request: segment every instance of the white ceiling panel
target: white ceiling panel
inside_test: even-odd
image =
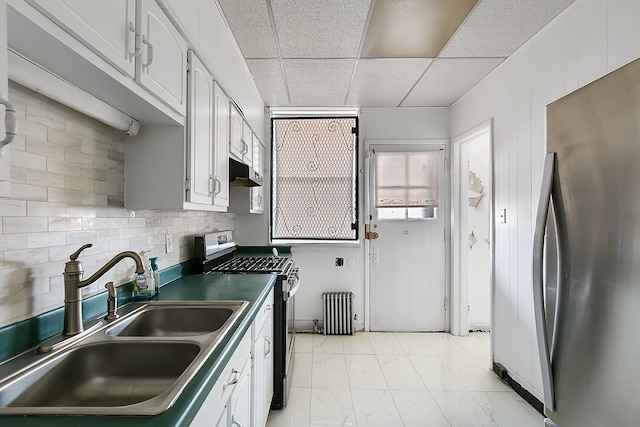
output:
[[[499,64],[504,60],[500,58],[447,58],[447,59],[435,59],[424,75],[402,103],[401,106],[449,106],[470,89]]]
[[[276,42],[267,7],[267,2],[264,0],[220,0],[220,4],[228,23],[231,28],[245,58],[277,58],[278,54]]]
[[[330,60],[308,59],[285,59],[284,63],[286,78],[291,96],[291,102],[293,106],[343,106],[345,101],[350,80],[356,60],[338,59]]]
[[[432,59],[362,59],[358,62],[347,100],[347,105],[354,106],[369,106],[396,107],[412,87],[430,63]]]
[[[248,59],[247,63],[265,103],[268,106],[289,106],[290,104],[285,81],[282,72],[282,68],[279,60],[273,59]]]
[[[283,0],[271,0],[272,8],[280,46],[282,58],[355,58],[358,54],[360,44],[369,10],[370,0],[323,0],[319,1]]]
[[[474,9],[438,55],[442,57],[506,57],[510,55],[547,23],[570,4],[574,0],[480,0]]]

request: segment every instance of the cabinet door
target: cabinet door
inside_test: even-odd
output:
[[[243,119],[242,117],[234,105],[230,105],[230,135],[229,146],[230,154],[234,156],[239,160],[242,161],[244,152],[243,133]]]
[[[184,115],[186,108],[186,90],[187,50],[186,43],[172,24],[163,11],[154,0],[139,0],[140,10],[139,16],[140,20],[140,39],[142,52],[139,56],[136,80],[145,88],[180,114]]]
[[[214,130],[215,134],[214,143],[215,156],[214,175],[214,205],[222,207],[228,207],[229,203],[229,143],[229,100],[220,87],[214,82]]]
[[[7,53],[7,38],[6,5],[4,0],[0,0],[0,100],[8,102],[8,96]],[[9,147],[5,146],[4,148],[0,147],[0,197],[9,197],[10,164],[9,159]],[[4,141],[7,136],[5,126],[5,108],[0,104],[0,141]]]
[[[81,41],[126,75],[134,77],[135,71],[135,0],[27,0],[47,15],[68,32]]]
[[[246,122],[243,121],[243,136],[242,140],[243,144],[243,162],[251,167],[253,164],[253,133],[251,129]]]
[[[251,411],[251,372],[250,359],[247,359],[247,362],[243,370],[241,377],[236,385],[231,398],[231,426],[236,427],[250,427]]]
[[[187,192],[187,201],[194,203],[211,204],[213,199],[214,184],[213,169],[214,154],[213,149],[214,122],[213,118],[214,102],[214,83],[212,78],[196,55],[189,51],[189,62],[188,85],[189,89],[188,128],[188,168],[189,188]]]
[[[259,139],[254,134],[253,145],[253,159],[254,169],[260,174],[264,176],[264,147]],[[256,187],[251,187],[251,196],[250,209],[251,213],[264,213],[264,186],[258,186]]]

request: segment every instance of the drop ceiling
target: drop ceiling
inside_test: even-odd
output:
[[[266,105],[273,107],[381,107],[450,106],[574,0],[219,0],[221,8],[245,58]]]

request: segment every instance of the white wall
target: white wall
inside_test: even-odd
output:
[[[325,291],[342,290],[353,291],[356,297],[354,309],[357,316],[356,328],[360,329],[364,327],[364,269],[365,262],[364,243],[356,246],[340,245],[301,245],[292,247],[292,252],[300,271],[303,286],[296,297],[296,315],[302,329],[311,329],[313,319],[322,319],[320,294]],[[364,189],[365,181],[363,161],[366,140],[377,139],[449,139],[450,125],[449,108],[364,108],[360,116],[359,130],[360,171],[359,175],[360,213],[360,235],[363,235]],[[237,234],[239,245],[262,245],[268,243],[268,224],[269,208],[268,204],[264,215],[237,215]],[[335,267],[335,257],[345,258],[345,266]]]
[[[533,317],[531,284],[532,232],[538,200],[541,172],[545,147],[545,105],[640,57],[640,3],[636,0],[577,0],[481,82],[452,106],[452,135],[456,136],[490,118],[494,119],[494,185],[495,209],[507,208],[507,223],[497,224],[497,212],[494,212],[496,269],[494,279],[494,302],[493,346],[494,358],[508,369],[511,375],[530,391],[542,398],[542,388]]]

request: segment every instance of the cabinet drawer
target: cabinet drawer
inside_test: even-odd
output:
[[[274,291],[272,290],[262,305],[259,311],[256,316],[252,325],[252,341],[255,342],[257,337],[263,326],[268,317],[273,314],[274,295]]]

